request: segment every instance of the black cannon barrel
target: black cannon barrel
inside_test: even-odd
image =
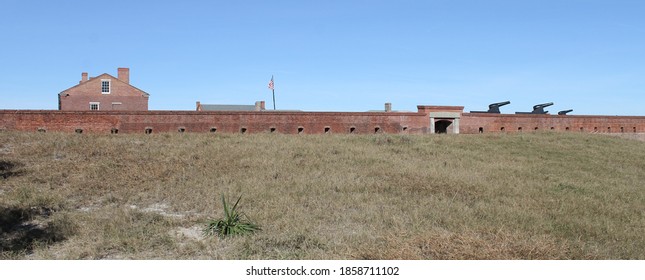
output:
[[[469,111],[472,113],[497,113],[497,114],[501,113],[499,109],[499,107],[510,104],[510,101],[505,101],[503,102],[493,103],[489,105],[489,110],[487,111]]]
[[[544,111],[544,108],[550,106],[554,105],[553,101],[548,103],[538,104],[533,106],[533,111],[531,112],[516,112],[516,114],[548,114],[548,111]]]
[[[534,111],[536,109],[543,108],[554,105],[554,103],[552,102],[547,102],[549,103],[538,104],[533,106]]]
[[[567,115],[567,113],[569,113],[573,111],[572,109],[570,109],[568,110],[559,111],[558,114],[559,115]]]
[[[490,103],[489,108],[498,107],[504,106],[509,104],[512,102],[508,101],[503,101],[505,102],[500,102],[491,104]]]

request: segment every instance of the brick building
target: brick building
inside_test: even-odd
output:
[[[129,68],[118,68],[118,76],[114,77],[106,73],[100,75],[96,77],[88,77],[88,73],[82,73],[82,78],[78,85],[74,86],[63,91],[58,95],[59,103],[59,110],[66,111],[148,111],[148,104],[149,94],[131,85],[129,79]]]

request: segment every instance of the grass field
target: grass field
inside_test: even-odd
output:
[[[140,135],[94,135],[0,132],[0,257],[4,259],[645,259],[645,142],[611,136],[571,133],[534,133],[506,135],[331,135],[307,136],[265,134],[260,135],[166,134]],[[242,195],[240,209],[263,230],[251,235],[228,238],[205,237],[200,233],[208,220],[223,217],[221,195],[233,200]]]

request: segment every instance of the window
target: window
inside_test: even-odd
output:
[[[90,110],[99,110],[100,108],[100,102],[90,102],[89,105]]]
[[[102,94],[110,94],[110,80],[108,79],[103,79],[105,80],[101,80],[101,90]]]

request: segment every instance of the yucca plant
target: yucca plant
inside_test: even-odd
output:
[[[209,236],[217,234],[221,238],[232,235],[242,235],[252,233],[256,231],[261,230],[259,226],[247,220],[245,215],[241,212],[237,210],[238,205],[242,197],[241,195],[231,208],[222,194],[222,202],[225,216],[224,219],[212,220],[208,222],[204,230],[204,234]]]

